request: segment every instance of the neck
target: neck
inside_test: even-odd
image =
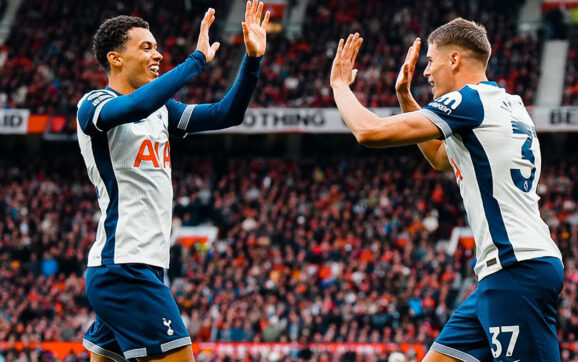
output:
[[[485,74],[485,70],[483,71],[471,71],[465,72],[459,76],[456,80],[456,91],[462,88],[468,84],[477,84],[484,81],[488,81],[488,80]]]
[[[109,76],[109,82],[108,86],[119,93],[124,95],[129,94],[137,90],[133,87],[132,87],[126,78],[120,74],[115,74],[113,70]]]

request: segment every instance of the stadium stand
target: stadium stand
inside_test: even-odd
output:
[[[7,0],[0,0],[0,19],[6,10],[7,6],[8,3]]]
[[[401,343],[429,346],[456,306],[475,288],[472,266],[473,251],[466,241],[451,255],[437,244],[450,238],[453,229],[467,224],[453,173],[434,173],[415,150],[361,151],[350,139],[337,153],[320,146],[321,152],[290,158],[269,143],[267,152],[248,142],[241,152],[217,149],[214,144],[232,143],[230,136],[198,136],[188,141],[209,147],[173,151],[174,227],[212,224],[220,230],[214,244],[176,245],[171,250],[171,267],[167,277],[193,340],[201,342],[278,342],[290,344],[290,351],[273,356],[255,352],[252,360],[395,360],[396,356],[416,361],[417,350],[400,350]],[[78,341],[95,317],[83,291],[87,252],[94,240],[99,214],[95,193],[75,146],[44,143],[39,151],[36,138],[37,154],[19,155],[21,144],[0,148],[0,361],[58,361],[51,351],[34,345],[44,341]],[[487,76],[532,105],[536,91],[542,47],[542,34],[520,35],[515,25],[522,1],[508,0],[468,1],[382,1],[310,0],[299,37],[270,33],[268,54],[253,105],[259,107],[335,107],[327,80],[337,39],[357,30],[367,39],[361,52],[355,92],[365,106],[377,107],[397,106],[393,87],[407,47],[416,36],[424,37],[432,29],[456,15],[486,24],[494,49]],[[21,8],[9,39],[0,49],[8,54],[0,70],[0,108],[28,108],[33,113],[64,115],[72,122],[77,102],[86,91],[106,85],[106,78],[90,51],[90,38],[102,20],[121,13],[143,16],[149,23],[163,53],[162,72],[176,66],[194,47],[201,15],[208,5],[217,9],[215,39],[223,43],[211,67],[177,95],[180,100],[194,103],[211,102],[225,94],[243,47],[218,37],[231,2],[220,0],[158,2],[130,0],[126,1],[74,2],[63,0],[28,0]],[[545,152],[540,190],[541,212],[564,256],[565,280],[558,317],[558,329],[563,361],[578,360],[578,265],[578,170],[574,148],[560,156]],[[320,351],[316,343],[390,343],[395,347],[378,355]],[[577,105],[578,83],[575,73],[578,48],[574,40],[569,51],[564,105]],[[414,82],[414,94],[421,105],[431,100],[430,88],[421,75],[426,62],[423,50]],[[198,361],[224,361],[228,358],[200,350]],[[70,353],[66,361],[88,361],[86,351]],[[555,150],[561,142],[549,136],[542,149]],[[575,137],[563,143],[576,145]]]
[[[32,112],[64,115],[71,118],[75,115],[77,101],[88,91],[106,86],[106,76],[92,54],[91,39],[100,23],[106,19],[121,14],[138,15],[147,20],[164,56],[161,72],[165,72],[181,62],[194,48],[202,14],[210,6],[218,9],[217,25],[227,15],[228,1],[189,1],[190,9],[185,6],[186,2],[172,2],[160,5],[153,2],[130,1],[120,2],[112,0],[89,4],[62,0],[52,1],[32,0],[21,8],[16,20],[17,25],[4,45],[8,52],[8,59],[0,71],[0,101],[4,98],[4,107],[28,107]],[[219,98],[225,93],[227,83],[226,70],[231,69],[234,58],[231,47],[223,44],[212,66],[180,93],[182,98],[200,103]]]
[[[563,105],[568,106],[573,106],[578,105],[578,78],[577,74],[578,68],[578,25],[571,26],[568,56],[566,69],[565,86],[563,98]]]
[[[540,71],[541,41],[539,36],[518,35],[516,27],[517,14],[522,3],[518,1],[492,1],[482,2],[446,1],[441,3],[429,1],[381,1],[373,0],[361,2],[336,0],[331,1],[310,1],[300,37],[290,41],[284,35],[272,36],[264,69],[266,76],[261,79],[260,91],[254,101],[258,106],[321,107],[330,107],[334,105],[327,79],[339,37],[344,37],[353,32],[359,32],[365,39],[358,61],[359,72],[354,87],[355,93],[364,105],[374,107],[397,106],[394,85],[408,47],[418,35],[424,40],[430,32],[448,19],[458,16],[478,21],[486,26],[493,46],[493,52],[487,76],[496,81],[510,92],[518,92],[526,104],[532,104]],[[414,95],[419,104],[427,104],[431,98],[430,88],[422,74],[426,64],[424,50],[414,78]]]
[[[416,36],[425,37],[427,33],[450,17],[460,16],[480,21],[487,26],[494,49],[488,75],[511,92],[518,92],[527,104],[532,104],[539,74],[540,37],[517,35],[516,20],[521,2],[509,1],[466,2],[455,0],[439,4],[424,0],[409,3],[399,0],[387,4],[376,0],[361,3],[335,0],[328,2],[310,0],[300,37],[291,40],[283,33],[271,36],[259,92],[254,100],[256,106],[331,107],[333,103],[327,80],[337,39],[352,31],[360,31],[367,39],[359,60],[360,73],[355,88],[363,103],[373,107],[396,106],[397,102],[393,89],[396,77],[408,46]],[[32,0],[21,8],[15,23],[23,25],[14,28],[5,46],[8,50],[8,60],[1,69],[0,100],[6,107],[28,107],[34,112],[63,115],[72,118],[76,111],[76,103],[86,91],[106,86],[106,78],[90,51],[90,39],[101,21],[116,14],[127,13],[138,15],[148,20],[164,54],[163,71],[170,69],[184,59],[196,42],[197,26],[204,9],[209,6],[218,8],[217,25],[226,17],[228,6],[226,1],[194,1],[187,10],[184,1],[161,5],[150,2],[129,1],[121,3],[111,0],[102,3],[82,4],[77,2]],[[179,99],[192,103],[210,102],[221,97],[227,89],[230,72],[236,72],[236,47],[224,39],[219,39],[224,43],[213,65],[179,94]],[[415,79],[415,97],[421,105],[427,103],[431,97],[428,84],[421,75],[426,61],[423,55]],[[76,29],[73,35],[65,29]],[[86,14],[100,14],[96,18]]]
[[[209,247],[199,244],[189,249],[177,243],[171,250],[171,287],[191,335],[198,342],[339,342],[420,343],[429,346],[458,302],[472,289],[472,250],[463,245],[451,256],[435,246],[438,240],[448,239],[453,227],[466,224],[453,173],[434,173],[417,152],[389,151],[380,154],[308,156],[293,160],[282,157],[184,157],[173,154],[175,193],[174,226],[212,224],[220,229],[219,239]],[[56,156],[43,161],[29,160],[26,167],[14,159],[5,159],[0,168],[0,284],[0,341],[78,341],[93,317],[84,294],[83,271],[99,215],[93,188],[88,182],[79,159]],[[569,161],[546,162],[541,184],[542,212],[565,256],[566,278],[559,316],[559,334],[563,343],[575,341],[577,330],[576,259],[578,234],[577,185],[578,168]],[[0,354],[11,355],[9,348]]]

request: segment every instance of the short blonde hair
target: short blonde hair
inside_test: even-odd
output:
[[[471,51],[474,53],[475,58],[487,65],[491,52],[491,47],[485,27],[472,21],[469,21],[462,18],[456,18],[450,22],[435,29],[428,37],[428,43],[437,45],[439,48],[448,45],[455,45]]]

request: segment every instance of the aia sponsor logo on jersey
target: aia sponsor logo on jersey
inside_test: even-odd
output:
[[[141,144],[133,166],[137,168],[141,167],[144,162],[151,162],[154,168],[171,168],[170,151],[170,144],[168,141],[164,144],[164,148],[162,151],[162,156],[159,150],[160,142],[155,142],[153,146],[152,140],[144,139]]]

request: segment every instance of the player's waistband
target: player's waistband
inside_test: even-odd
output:
[[[523,260],[518,261],[506,267],[492,273],[486,275],[482,278],[479,279],[480,284],[484,282],[488,276],[494,276],[499,277],[501,273],[512,271],[520,272],[518,271],[522,269],[524,273],[530,274],[541,275],[545,273],[554,273],[559,274],[559,277],[563,279],[563,264],[559,257],[553,256],[544,256],[541,257]]]
[[[488,263],[484,262],[482,267],[477,274],[479,282],[486,277],[502,270],[518,266],[521,263],[529,262],[530,261],[534,261],[539,264],[542,262],[553,263],[557,262],[562,263],[560,254],[553,251],[546,253],[543,251],[538,252],[534,251],[533,252],[521,253],[516,253],[516,258],[517,260],[510,264],[503,266],[498,263]],[[476,264],[476,269],[478,266]]]
[[[160,267],[152,265],[140,263],[118,263],[114,264],[110,263],[103,263],[102,265],[96,266],[88,266],[88,268],[100,268],[117,269],[121,269],[129,273],[132,271],[139,271],[150,270],[155,276],[157,278],[162,282],[164,281],[164,269]]]

